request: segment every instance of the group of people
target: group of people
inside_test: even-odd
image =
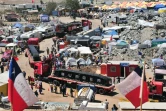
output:
[[[35,88],[35,92],[34,92],[37,97],[38,97],[39,94],[42,94],[43,86],[42,85],[42,81],[36,78],[34,78],[30,76],[28,76],[28,82],[32,90],[34,90],[34,86]],[[39,92],[39,93],[38,94],[38,92]]]
[[[59,88],[60,93],[59,91],[59,93],[63,95],[64,98],[67,94],[68,96],[67,92],[67,88],[66,83],[62,84],[59,84],[59,85],[55,83],[51,84],[53,83],[50,83],[50,88],[52,93],[55,92],[53,93],[58,93],[58,86]],[[74,92],[72,87],[70,87],[70,96],[73,97],[73,92]]]

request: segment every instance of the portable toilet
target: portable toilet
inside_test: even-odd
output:
[[[101,74],[106,75],[107,73],[107,64],[103,63],[101,65]]]

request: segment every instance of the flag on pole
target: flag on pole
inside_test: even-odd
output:
[[[117,85],[117,87],[122,95],[124,95],[135,107],[136,108],[140,106],[140,95],[142,75],[142,69],[139,67],[137,67],[127,78]],[[146,81],[144,79],[143,83],[142,98],[142,104],[148,101],[148,95],[149,93]]]
[[[8,96],[10,103],[11,101],[13,111],[22,111],[29,106],[31,106],[38,101],[37,97],[34,94],[32,90],[29,86],[25,78],[24,77],[22,72],[20,68],[14,58],[12,58],[10,64],[9,68],[9,72],[8,89]]]
[[[32,3],[34,3],[34,0],[32,0]]]

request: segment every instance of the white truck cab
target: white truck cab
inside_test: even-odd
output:
[[[36,30],[42,33],[42,34],[44,38],[51,37],[56,35],[55,28],[54,26],[47,26],[43,27],[37,27]]]

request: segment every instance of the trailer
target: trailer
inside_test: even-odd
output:
[[[75,86],[79,84],[79,85],[82,84],[90,84],[95,85],[97,92],[97,93],[101,94],[105,94],[113,92],[115,87],[112,83],[112,82],[111,78],[102,75],[89,73],[80,71],[75,71],[63,69],[58,69],[60,70],[55,70],[53,74],[47,77],[49,83],[50,82],[56,84],[58,87],[61,84],[70,82],[70,83],[75,85]]]

